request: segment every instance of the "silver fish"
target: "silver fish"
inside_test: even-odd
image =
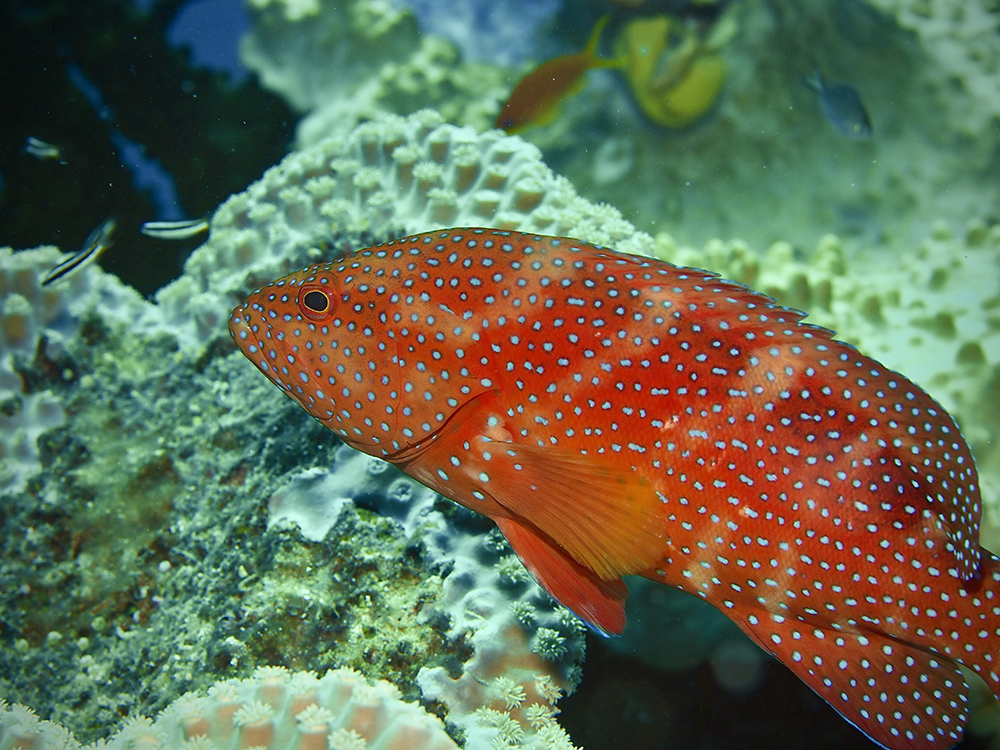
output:
[[[24,150],[28,154],[40,160],[57,160],[62,161],[63,154],[61,148],[57,145],[46,142],[32,136],[28,136]]]
[[[42,281],[40,286],[46,286],[76,271],[94,261],[112,244],[111,236],[115,229],[116,223],[114,219],[107,219],[91,232],[79,251],[50,270]]]
[[[827,83],[820,70],[816,68],[812,77],[803,78],[803,83],[817,94],[821,108],[826,118],[845,136],[855,139],[865,139],[872,135],[872,127],[867,111],[856,89],[844,83]]]
[[[209,221],[205,218],[174,221],[155,221],[143,223],[140,230],[142,234],[158,239],[171,240],[183,240],[197,235],[209,229]]]

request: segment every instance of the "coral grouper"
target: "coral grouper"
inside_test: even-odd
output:
[[[251,294],[231,317],[230,330],[238,346],[273,382],[351,446],[391,462],[438,492],[494,520],[540,585],[590,624],[615,634],[624,628],[625,574],[637,574],[678,587],[712,603],[870,737],[889,748],[947,748],[962,738],[969,689],[957,664],[973,668],[998,692],[1000,560],[979,547],[980,496],[973,459],[953,419],[922,389],[760,294],[704,272],[596,247],[574,240],[484,229],[455,229],[408,237],[293,273]]]

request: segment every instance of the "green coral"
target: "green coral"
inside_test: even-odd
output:
[[[556,662],[563,658],[567,652],[566,637],[561,634],[556,629],[542,627],[538,629],[536,632],[532,649],[536,654],[549,661]]]
[[[92,319],[55,369],[43,354],[23,365],[41,387],[51,387],[66,409],[67,423],[41,435],[41,469],[23,492],[4,494],[4,534],[0,540],[0,689],[8,700],[20,702],[67,726],[84,742],[102,737],[130,714],[153,714],[185,691],[207,687],[220,678],[249,676],[259,664],[318,670],[347,665],[375,679],[391,673],[408,699],[420,696],[413,680],[420,667],[438,664],[453,672],[470,654],[469,644],[447,638],[448,621],[439,614],[441,583],[427,567],[419,546],[395,522],[371,512],[346,507],[324,544],[310,543],[287,527],[268,528],[266,499],[286,482],[289,470],[333,465],[338,443],[226,347],[210,346],[198,359],[179,353],[171,336],[148,336]]]
[[[527,695],[522,685],[510,678],[505,676],[501,676],[494,679],[490,685],[495,695],[504,702],[505,707],[508,711],[515,708],[519,708],[526,699]]]
[[[511,554],[502,557],[496,565],[496,569],[501,583],[507,585],[514,585],[526,582],[531,580],[523,564],[516,555]]]
[[[511,603],[511,611],[514,616],[523,626],[528,627],[534,624],[536,615],[536,608],[530,602],[519,600]]]

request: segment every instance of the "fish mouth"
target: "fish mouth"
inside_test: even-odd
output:
[[[230,316],[228,324],[228,329],[231,337],[240,349],[249,356],[248,347],[255,346],[259,352],[260,344],[253,335],[249,324],[246,318],[246,305],[240,305],[233,310]]]
[[[250,304],[244,304],[235,308],[230,316],[228,326],[230,335],[234,342],[244,355],[266,374],[270,377],[272,372],[271,368],[265,356],[265,350],[259,338],[254,332],[251,326],[252,309]],[[266,322],[262,321],[266,326]]]
[[[300,389],[290,385],[287,376],[282,376],[275,364],[276,359],[283,359],[285,351],[280,337],[271,336],[272,329],[265,314],[258,305],[248,302],[235,308],[231,314],[228,327],[231,337],[238,348],[274,385],[299,404],[317,420],[328,426],[335,418],[331,415],[317,414]],[[263,346],[262,339],[269,342],[267,346]],[[261,339],[261,332],[265,338]],[[253,327],[257,328],[256,334]]]

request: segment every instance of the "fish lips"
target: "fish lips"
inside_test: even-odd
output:
[[[247,313],[248,305],[244,304],[236,307],[231,313],[228,324],[229,333],[234,342],[247,358],[256,361],[262,356],[262,348],[259,341],[252,331]]]
[[[272,330],[263,311],[253,304],[248,302],[236,307],[231,314],[229,321],[229,329],[230,335],[242,353],[281,389],[295,395],[276,369],[276,362],[272,361],[279,356],[274,337],[265,334]],[[272,343],[264,347],[260,333],[263,329],[265,338]],[[270,359],[267,352],[271,353]]]
[[[280,362],[292,352],[283,342],[283,336],[276,334],[268,321],[267,315],[259,305],[252,302],[247,302],[236,307],[231,314],[228,327],[231,337],[244,355],[279,388],[296,401],[318,421],[327,424],[334,420],[332,413],[328,415],[317,413],[306,394],[307,390],[303,384],[309,382],[309,377],[300,384],[295,376],[282,371]],[[294,372],[307,373],[307,369],[299,368]],[[267,347],[261,342],[269,341]]]

